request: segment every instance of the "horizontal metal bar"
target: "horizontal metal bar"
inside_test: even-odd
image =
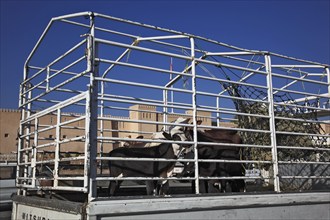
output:
[[[78,156],[76,157],[62,158],[58,161],[61,162],[72,161],[79,160],[83,160],[87,158],[84,156]]]
[[[243,55],[263,55],[263,53],[261,52],[256,52],[258,53],[254,52],[207,52],[206,55],[209,56],[228,56]]]
[[[139,180],[143,181],[152,180],[193,180],[196,178],[192,177],[169,177],[165,178],[161,177],[96,177],[96,180],[99,181],[119,180],[132,180],[134,181]]]
[[[330,162],[326,162],[310,161],[278,161],[279,164],[310,164],[325,165],[330,165]]]
[[[88,192],[88,189],[83,187],[74,187],[58,186],[55,187],[51,186],[39,186],[38,188],[45,190],[54,190],[69,191],[87,192]]]
[[[79,13],[74,13],[66,15],[55,17],[53,19],[54,21],[59,20],[78,17],[92,16],[92,12],[77,12]]]
[[[279,175],[279,178],[282,179],[330,179],[330,176],[283,176]]]
[[[276,147],[279,149],[289,149],[304,150],[322,151],[330,151],[330,148],[322,147],[324,148],[320,147],[309,147],[293,146],[282,146],[280,145]]]
[[[176,159],[158,158],[146,158],[128,157],[96,157],[96,160],[103,160],[120,161],[151,161],[170,162],[194,162],[194,159],[182,159],[180,158]]]
[[[98,136],[97,139],[98,140],[110,140],[123,142],[126,141],[135,141],[147,143],[170,143],[190,145],[194,144],[194,142],[190,141],[175,141],[169,140],[151,139],[143,139],[129,138],[111,137],[102,137]]]
[[[60,176],[56,178],[53,179],[58,180],[74,180],[75,181],[79,180],[83,180],[86,178],[77,176],[75,177],[64,177]]]
[[[214,162],[219,163],[250,163],[267,164],[272,164],[272,161],[263,161],[259,160],[261,161],[255,160],[237,160],[215,159],[198,159],[198,162],[201,163],[207,162],[212,163]]]
[[[329,137],[329,134],[320,134],[310,133],[294,132],[277,131],[276,131],[276,134],[286,134],[290,135],[305,136],[310,136],[315,137],[313,136],[322,137]]]
[[[290,69],[297,68],[326,68],[322,65],[285,65],[281,64],[283,65],[279,64],[281,65],[271,65],[272,68],[292,68]]]
[[[235,180],[240,179],[271,179],[271,177],[254,176],[232,176],[228,177],[230,176],[224,177],[225,176],[212,177],[208,177],[200,176],[199,179],[204,180],[230,180],[237,179]]]
[[[184,38],[188,38],[188,36],[184,35],[172,35],[168,36],[162,36],[146,37],[141,37],[137,38],[138,41],[142,41],[155,40],[160,40],[171,39]]]

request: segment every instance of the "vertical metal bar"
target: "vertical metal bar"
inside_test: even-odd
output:
[[[89,135],[89,143],[88,150],[86,155],[90,155],[87,159],[89,164],[89,192],[88,197],[89,201],[93,200],[97,195],[97,184],[96,182],[97,164],[96,158],[97,154],[97,128],[98,106],[98,81],[95,80],[95,77],[98,76],[98,66],[95,60],[97,53],[97,46],[94,41],[95,37],[95,25],[94,14],[90,12],[90,34],[87,40],[88,51],[87,57],[88,61],[87,66],[88,70],[90,73],[90,85],[89,90],[90,94],[89,107],[90,111],[89,128],[88,127]]]
[[[46,81],[46,91],[49,91],[49,82],[50,70],[50,66],[47,66]]]
[[[195,174],[195,190],[196,194],[199,194],[199,176],[198,159],[198,155],[197,140],[198,142],[197,133],[197,109],[196,90],[196,72],[195,67],[196,63],[195,58],[195,49],[194,38],[190,36],[191,52],[191,64],[192,84],[192,98],[193,118],[193,138],[194,146]]]
[[[274,110],[273,89],[272,80],[271,59],[269,54],[268,54],[266,55],[265,56],[265,61],[266,71],[268,74],[267,76],[268,94],[269,114],[270,118],[269,125],[270,123],[270,132],[272,151],[272,163],[273,165],[274,191],[279,192],[280,192],[280,188],[278,172],[278,164],[277,151],[276,134],[275,119]]]
[[[172,81],[173,77],[172,73],[173,69],[173,59],[171,56],[170,65],[170,72],[171,70],[170,77],[170,81]],[[169,92],[171,93],[171,104],[173,107],[174,103],[174,93],[173,91]],[[174,108],[171,108],[171,113],[174,113]],[[172,83],[171,88],[173,88],[173,84]]]
[[[104,99],[103,101],[104,95],[104,83],[106,82],[102,81],[101,84],[101,93],[100,110],[100,115],[102,119],[104,115]],[[100,123],[100,137],[102,138],[104,135],[104,120],[101,120]],[[103,155],[103,141],[101,138],[100,147],[100,157],[104,156]],[[104,173],[103,172],[102,161],[100,161],[100,174]]]
[[[32,186],[35,187],[36,187],[36,169],[37,169],[35,161],[36,163],[37,159],[37,151],[36,146],[38,146],[38,135],[39,137],[38,131],[39,127],[38,129],[39,122],[38,118],[35,118],[35,122],[34,126],[35,130],[34,131],[34,142],[33,147],[34,145],[32,152],[32,170]]]
[[[18,165],[22,162],[23,156],[22,158],[22,153],[21,149],[23,149],[24,145],[24,138],[22,138],[22,137],[24,130],[23,125],[21,122],[25,120],[25,111],[24,107],[25,101],[25,95],[23,95],[24,93],[25,84],[21,84],[20,87],[19,102],[19,106],[23,107],[24,108],[21,108],[21,112],[19,131],[19,135],[17,154],[17,159],[16,178],[16,185],[20,184],[18,178],[21,177],[21,166]],[[26,78],[28,69],[25,65],[23,72],[24,77],[23,75],[24,81]],[[22,190],[18,188],[17,191],[17,195],[21,195],[22,191]]]
[[[168,90],[165,90],[164,88],[163,93],[163,101],[164,105],[163,110],[163,122],[166,123],[168,122],[168,106],[167,108],[168,102]],[[164,125],[164,130],[166,131],[168,130],[168,126],[166,125]]]
[[[217,97],[216,99],[216,103],[217,111],[218,111],[216,115],[217,115],[217,126],[220,127],[220,114],[219,109],[220,111],[219,107],[220,109],[220,97]]]
[[[89,131],[90,125],[91,116],[90,109],[90,88],[88,88],[88,93],[86,93],[86,97],[85,116],[85,141],[84,152],[85,156],[84,163],[84,183],[83,187],[86,189],[88,189],[89,185],[89,173],[90,167],[89,169],[90,161],[90,154],[89,150],[90,146],[90,129]]]
[[[30,148],[31,140],[31,135],[27,135],[29,136],[25,137],[25,145],[23,145],[27,148]],[[25,112],[26,118],[29,118],[31,114],[31,101],[27,106],[27,111]],[[24,170],[24,177],[27,178],[29,177],[29,166],[27,165],[25,165]],[[29,159],[29,154],[27,149],[25,152],[24,150],[24,163],[28,163]],[[28,122],[28,125],[24,125],[26,126],[25,131],[26,129],[26,134],[29,134],[31,129],[31,122]],[[32,95],[32,91],[29,91],[27,101],[28,101],[31,99]],[[24,88],[26,89],[23,91],[30,89],[30,83],[27,83]],[[23,195],[26,196],[27,191],[25,188],[23,191]],[[24,181],[26,185],[28,184],[27,180]],[[26,102],[26,99],[25,100]]]
[[[326,67],[325,70],[327,74],[328,89],[328,94],[330,94],[330,71],[329,67]]]
[[[61,119],[61,108],[57,109],[57,120],[56,129],[55,152],[54,169],[53,178],[54,176],[53,186],[56,187],[58,186],[58,179],[59,175],[58,171],[59,169],[60,151],[60,139],[61,131],[60,127]]]

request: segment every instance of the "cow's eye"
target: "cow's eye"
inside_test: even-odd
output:
[[[178,131],[184,131],[184,128],[182,127],[178,129],[180,130]]]

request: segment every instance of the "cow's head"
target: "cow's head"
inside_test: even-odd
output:
[[[192,141],[192,138],[191,133],[186,125],[189,123],[189,119],[185,119],[181,117],[176,120],[173,123],[177,124],[175,125],[170,126],[169,130],[169,134],[170,134],[172,140],[177,141]],[[181,152],[186,153],[190,152],[192,149],[192,145],[182,144],[173,144],[173,149],[176,156],[180,156],[179,155]]]

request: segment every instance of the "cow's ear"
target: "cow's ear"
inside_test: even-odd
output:
[[[164,131],[162,133],[165,138],[169,140],[173,139],[172,138],[171,135]]]

